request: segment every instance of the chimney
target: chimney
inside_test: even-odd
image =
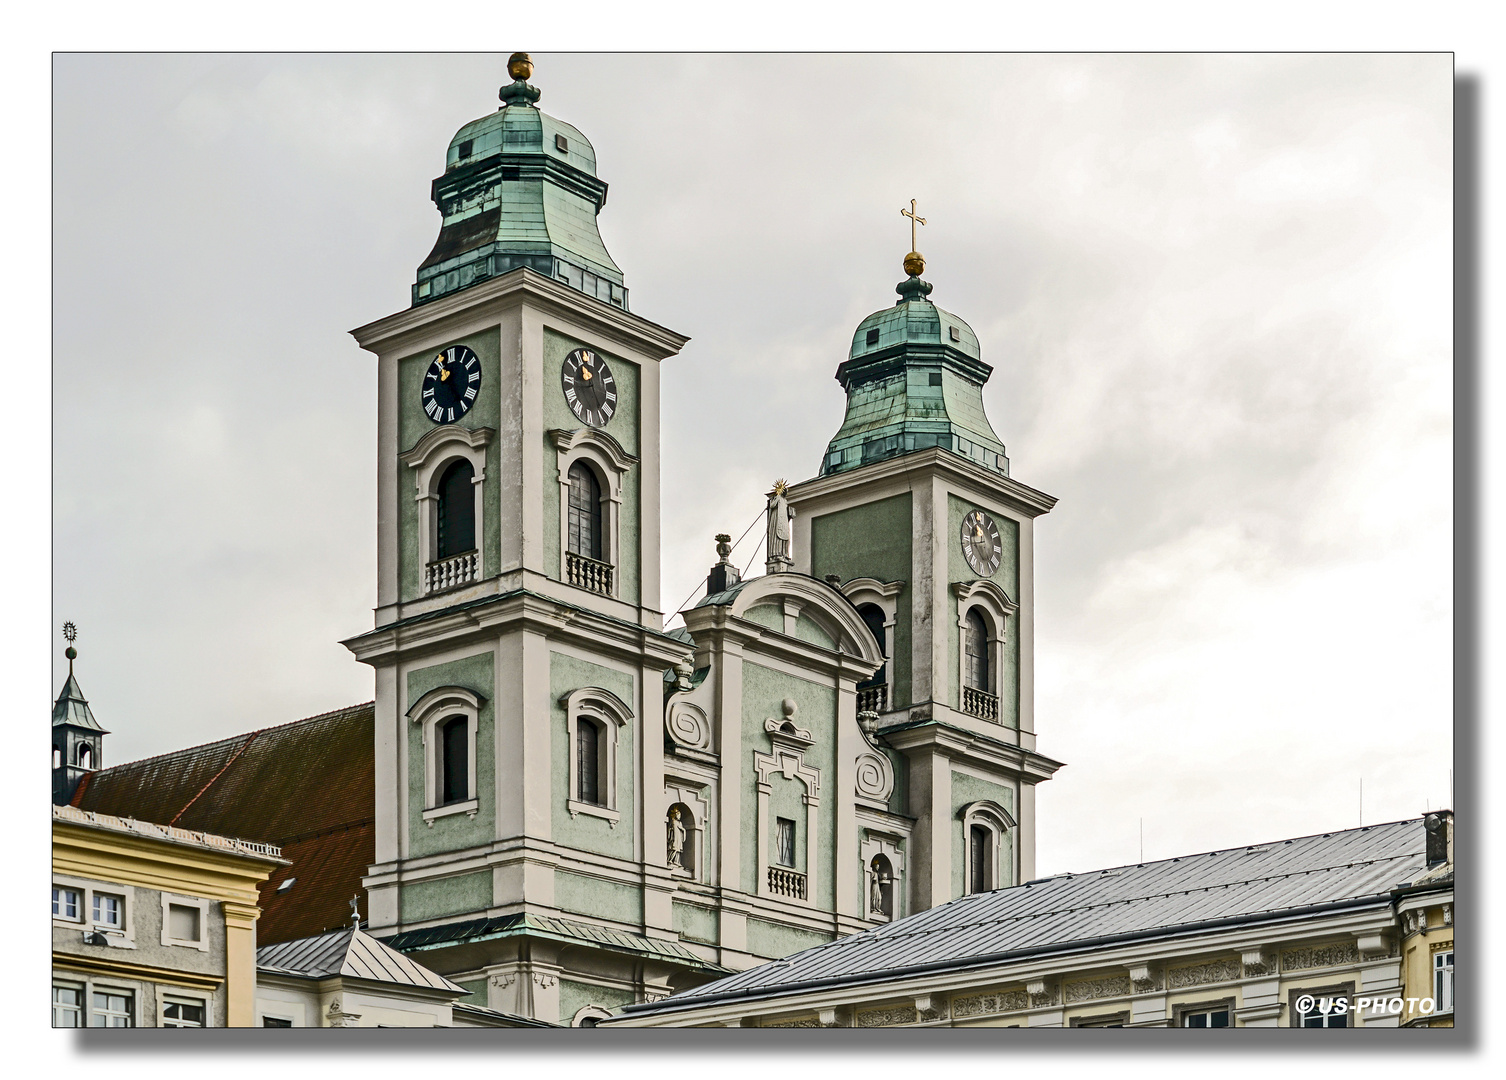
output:
[[[1449,810],[1441,810],[1427,815],[1423,821],[1426,835],[1426,861],[1429,869],[1448,863],[1453,863],[1453,813]]]

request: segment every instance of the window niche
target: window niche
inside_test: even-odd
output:
[[[571,430],[556,429],[549,432],[556,448],[559,495],[560,580],[598,595],[619,596],[621,515],[623,478],[639,458],[626,452],[611,434],[587,427]]]
[[[626,704],[609,691],[596,687],[579,688],[561,697],[559,702],[565,711],[569,766],[567,807],[573,819],[582,814],[603,819],[613,828],[621,817],[617,797],[617,756],[622,730],[632,722],[633,714]]]
[[[892,662],[895,646],[894,640],[897,615],[897,600],[904,587],[904,581],[884,582],[874,578],[862,577],[843,582],[839,589],[857,609],[865,624],[876,639],[885,662],[873,675],[858,684],[858,711],[886,712],[896,706],[892,684],[893,673]]]
[[[816,894],[819,863],[811,846],[819,833],[818,816],[820,801],[821,771],[805,761],[804,754],[813,742],[810,732],[796,725],[797,704],[790,698],[781,702],[782,719],[767,718],[764,725],[771,742],[771,753],[753,752],[753,764],[757,779],[757,821],[758,895],[810,903]],[[803,787],[804,821],[775,815],[773,807],[773,786],[776,772],[784,782],[798,781]],[[806,857],[803,866],[797,866],[801,839],[805,841]]]
[[[400,460],[412,470],[418,507],[420,595],[445,592],[481,580],[484,540],[484,491],[487,448],[496,432],[489,428],[469,429],[454,423],[431,428]]]
[[[410,707],[407,714],[411,722],[420,728],[425,781],[425,801],[421,817],[430,828],[437,818],[463,813],[473,819],[479,810],[479,795],[476,774],[477,745],[479,732],[479,712],[487,699],[464,687],[448,686],[429,691]]]
[[[966,805],[957,813],[962,825],[964,861],[963,891],[967,894],[990,891],[1009,885],[1013,878],[1012,851],[1007,841],[1010,831],[1017,825],[1012,815],[997,803],[990,800],[979,800]]]
[[[999,700],[1000,676],[1004,669],[1009,620],[1018,610],[1017,606],[997,583],[985,579],[954,583],[951,590],[957,599],[958,619],[958,705],[961,712],[995,724],[1005,723]]]
[[[162,911],[162,926],[161,941],[162,945],[192,948],[207,952],[209,948],[209,927],[212,903],[200,898],[163,892],[160,896]]]

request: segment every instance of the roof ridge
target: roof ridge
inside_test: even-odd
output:
[[[130,766],[139,765],[184,755],[194,751],[206,750],[235,742],[245,738],[258,736],[303,724],[330,719],[362,709],[375,706],[374,700],[332,710],[286,723],[264,727],[226,737],[209,742],[186,747],[122,763],[118,765],[96,770],[92,773],[110,773]]]

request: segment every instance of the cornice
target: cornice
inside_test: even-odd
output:
[[[1030,518],[1048,513],[1056,504],[1058,499],[1002,474],[985,468],[942,448],[935,447],[904,454],[828,475],[815,477],[791,486],[786,494],[789,501],[798,508],[800,504],[885,480],[912,482],[915,474],[929,472],[941,474],[952,481],[961,494],[971,494],[978,498],[998,500],[1010,508]]]
[[[1024,779],[1040,782],[1048,779],[1065,764],[1028,749],[987,736],[948,725],[943,721],[928,719],[913,725],[881,729],[876,733],[888,745],[898,750],[937,749],[953,760],[1007,770]]]
[[[405,337],[440,332],[446,324],[474,316],[476,308],[495,307],[498,311],[530,301],[547,312],[571,319],[597,333],[624,341],[633,349],[658,361],[677,354],[691,338],[603,302],[523,266],[481,283],[418,306],[405,309],[349,331],[361,348],[378,353],[389,351]]]

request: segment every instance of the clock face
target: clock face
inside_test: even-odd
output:
[[[567,356],[562,367],[561,380],[566,401],[577,419],[592,427],[605,427],[616,411],[618,396],[615,381],[606,361],[598,354],[586,349],[576,349]]]
[[[981,577],[991,576],[1000,566],[1002,547],[997,526],[989,515],[975,508],[964,517],[960,532],[961,549],[970,568]]]
[[[436,423],[450,423],[466,415],[476,401],[481,385],[482,374],[479,359],[471,349],[463,345],[454,345],[435,355],[425,375],[422,385],[421,400],[424,411]]]

